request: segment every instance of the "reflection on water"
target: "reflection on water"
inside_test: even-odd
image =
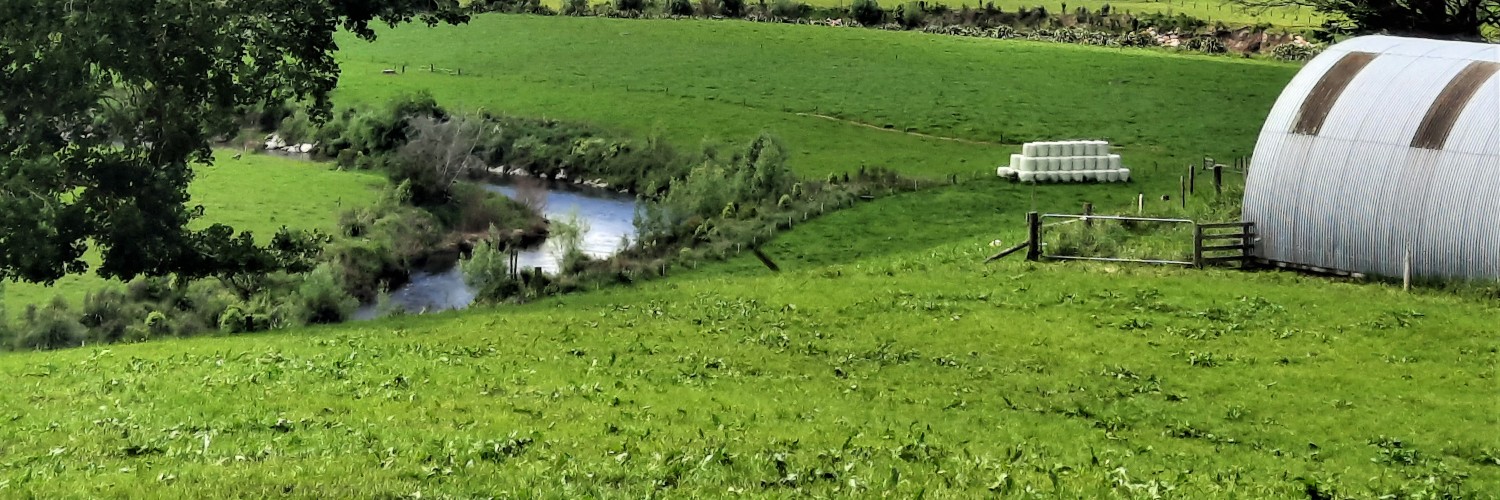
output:
[[[588,226],[581,243],[583,251],[593,258],[605,258],[620,250],[623,241],[633,241],[635,230],[633,222],[636,203],[633,198],[608,191],[564,184],[550,186],[546,193],[545,206],[542,211],[549,220],[558,221],[575,215]],[[433,312],[467,307],[474,299],[474,292],[464,282],[460,268],[456,267],[436,273],[413,272],[409,283],[389,294],[389,307],[397,307],[409,313]],[[518,257],[521,269],[541,267],[547,273],[556,273],[559,267],[559,255],[547,244],[538,248],[522,251]],[[355,313],[355,319],[369,319],[378,316],[381,312],[374,303],[362,307]],[[515,198],[516,188],[503,184],[485,184],[485,189]]]
[[[562,221],[574,214],[588,225],[588,231],[583,235],[582,250],[591,257],[598,258],[608,257],[621,249],[622,238],[633,241],[635,230],[633,221],[636,204],[633,198],[602,190],[566,187],[561,189],[555,188],[547,192],[545,206],[542,211],[549,220]],[[546,245],[540,248],[521,252],[519,256],[520,266],[524,269],[539,267],[549,273],[555,273],[559,267],[559,256]],[[508,185],[487,184],[485,189],[514,198],[516,194],[515,187]]]

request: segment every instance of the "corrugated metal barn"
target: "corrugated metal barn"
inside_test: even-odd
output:
[[[1256,225],[1255,255],[1271,262],[1349,272],[1400,277],[1406,252],[1410,251],[1412,275],[1422,278],[1500,279],[1500,76],[1500,45],[1366,35],[1336,44],[1309,62],[1284,89],[1267,118],[1254,151],[1244,196],[1243,219]]]

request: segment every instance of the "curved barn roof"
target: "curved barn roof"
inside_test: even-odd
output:
[[[1258,139],[1247,180],[1243,219],[1256,223],[1258,257],[1273,261],[1345,271],[1400,276],[1404,254],[1410,250],[1414,276],[1500,279],[1500,76],[1500,45],[1369,36],[1336,44],[1308,63],[1290,82],[1272,108]]]

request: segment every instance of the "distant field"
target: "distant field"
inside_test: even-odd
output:
[[[1040,6],[1054,13],[1061,13],[1065,5],[1069,14],[1081,6],[1095,11],[1108,4],[1113,12],[1127,12],[1135,14],[1160,13],[1172,15],[1183,14],[1207,21],[1211,25],[1217,20],[1229,26],[1267,24],[1286,28],[1318,25],[1313,21],[1322,18],[1308,8],[1279,8],[1256,14],[1226,2],[1210,0],[1162,1],[1138,0],[1117,1],[1095,0],[1078,0],[1062,2],[1056,0],[1038,1],[1016,0],[999,0],[992,3],[1003,11],[1016,11],[1022,8],[1033,9]],[[979,8],[991,2],[974,0],[941,0],[934,2],[956,8],[964,7]],[[853,0],[808,0],[809,5],[845,7],[851,4]],[[894,0],[879,1],[881,7],[890,8],[906,3]]]
[[[1067,2],[1051,1],[1003,0],[989,2],[974,0],[933,0],[926,3],[947,5],[953,8],[969,7],[980,8],[990,2],[1003,11],[1014,11],[1024,8],[1044,7],[1055,13],[1061,13],[1065,4],[1069,12],[1083,6],[1095,11],[1108,4],[1113,11],[1140,14],[1151,13],[1184,14],[1208,21],[1211,25],[1215,20],[1231,26],[1242,25],[1254,25],[1264,23],[1286,28],[1318,26],[1321,17],[1308,8],[1275,8],[1262,13],[1254,13],[1225,2],[1210,0],[1193,1],[1189,0],[1163,1],[1137,0],[1117,1],[1095,0],[1078,0]],[[853,0],[805,0],[807,4],[820,7],[848,7]],[[885,0],[878,3],[884,8],[890,9],[907,2],[896,0]],[[557,9],[563,4],[562,0],[542,0],[544,5]]]
[[[219,150],[214,166],[197,168],[196,178],[190,188],[192,203],[204,205],[206,215],[198,224],[225,223],[239,230],[252,231],[258,239],[269,239],[283,225],[295,228],[332,230],[336,225],[339,209],[373,202],[385,182],[383,177],[368,173],[332,171],[326,164],[315,164],[267,155],[246,155],[238,160],[230,158],[235,150]],[[87,292],[106,282],[91,274],[67,276],[51,287],[22,283],[6,283],[4,290],[4,303],[11,316],[18,315],[27,304],[41,304],[59,294],[76,305]]]
[[[1130,165],[1185,164],[1207,154],[1223,158],[1250,153],[1262,118],[1297,67],[1224,57],[1188,56],[1153,50],[1129,50],[926,35],[920,33],[713,21],[658,21],[482,15],[465,27],[384,29],[375,45],[342,38],[340,102],[377,102],[407,90],[428,89],[445,105],[593,122],[641,134],[656,131],[682,147],[693,148],[705,138],[743,140],[766,128],[786,138],[795,155],[793,167],[810,176],[880,164],[916,175],[991,172],[1025,141],[1077,138],[1107,138],[1121,147]],[[825,115],[893,130],[874,130],[811,116]],[[979,142],[974,144],[905,135],[906,131]],[[405,74],[383,75],[381,69],[405,67]]]

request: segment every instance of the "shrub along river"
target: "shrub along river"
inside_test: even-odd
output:
[[[592,258],[606,258],[619,251],[623,242],[634,240],[636,233],[633,221],[637,203],[633,197],[606,190],[567,183],[555,182],[547,185],[543,215],[550,220],[563,220],[575,216],[586,228],[581,241],[582,250]],[[465,308],[473,302],[476,294],[464,281],[461,269],[456,265],[448,269],[435,272],[413,271],[407,284],[389,293],[389,306],[398,307],[409,313],[422,313]],[[546,273],[557,273],[561,254],[545,244],[519,253],[519,268],[524,269],[540,268]],[[515,198],[518,194],[512,185],[501,183],[483,184],[487,190]],[[380,314],[376,304],[365,304],[354,314],[355,319],[372,319]]]

